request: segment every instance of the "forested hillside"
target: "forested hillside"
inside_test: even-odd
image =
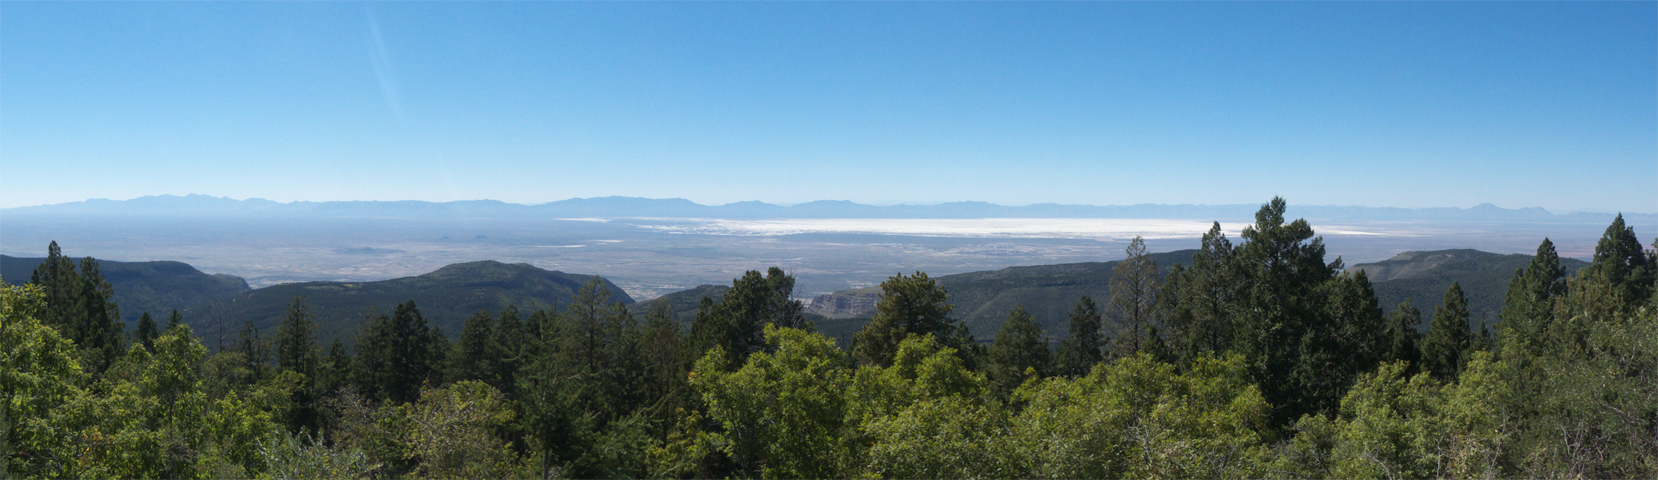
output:
[[[323,341],[349,337],[364,315],[374,308],[383,312],[405,301],[412,301],[420,307],[431,324],[452,336],[458,332],[466,319],[481,310],[500,312],[512,305],[527,311],[551,309],[570,304],[581,285],[596,277],[545,270],[526,264],[506,264],[490,260],[450,265],[424,275],[374,282],[307,282],[275,285],[192,307],[184,311],[186,319],[199,334],[234,334],[247,323],[263,332],[271,332],[279,323],[289,302],[297,296],[304,296],[317,314],[318,334]],[[612,300],[629,305],[634,301],[618,287],[605,280],[604,285]]]
[[[206,274],[187,264],[175,261],[121,262],[103,260],[98,262],[103,278],[109,282],[114,290],[113,301],[120,305],[120,318],[131,327],[145,311],[157,315],[164,315],[173,310],[182,310],[194,305],[225,298],[251,290],[243,278],[221,274]],[[11,285],[29,283],[32,273],[46,258],[21,258],[0,255],[0,275]]]
[[[1515,271],[1525,268],[1532,260],[1533,256],[1518,254],[1505,255],[1463,249],[1422,252],[1406,252],[1384,261],[1350,267],[1349,272],[1364,270],[1374,283],[1378,298],[1387,310],[1409,298],[1418,306],[1430,304],[1439,299],[1452,283],[1459,283],[1466,295],[1472,317],[1477,322],[1483,320],[1493,324],[1497,322],[1507,289]],[[1577,259],[1561,258],[1559,263],[1568,275],[1574,273],[1589,263]]]
[[[1384,311],[1367,272],[1343,273],[1309,223],[1284,218],[1285,202],[1274,198],[1236,240],[1213,228],[1187,262],[1166,268],[1136,239],[1098,297],[1079,298],[1065,317],[1063,342],[1053,349],[1028,308],[1011,306],[986,345],[963,320],[940,281],[921,272],[888,278],[872,316],[843,347],[822,333],[793,296],[794,279],[777,268],[747,272],[715,299],[699,299],[688,329],[674,318],[676,302],[658,302],[640,316],[599,277],[588,278],[558,307],[521,305],[471,315],[452,339],[439,335],[417,301],[359,318],[351,341],[320,342],[318,318],[328,310],[308,295],[290,295],[271,329],[245,329],[223,350],[209,350],[189,318],[147,319],[128,332],[115,319],[112,289],[91,259],[75,264],[54,254],[31,275],[36,281],[0,291],[0,466],[8,476],[158,478],[736,478],[1351,478],[1651,478],[1658,475],[1658,252],[1646,249],[1620,217],[1608,227],[1590,263],[1570,275],[1547,239],[1510,279],[1495,329],[1470,329],[1470,301],[1456,282],[1436,300]]]

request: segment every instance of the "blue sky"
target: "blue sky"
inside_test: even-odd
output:
[[[187,193],[280,200],[497,200],[532,203],[596,196],[681,197],[710,205],[751,199],[784,204],[831,198],[878,203],[973,200],[1009,204],[1253,204],[1281,194],[1294,204],[1412,207],[1538,206],[1557,211],[1658,211],[1658,9],[1653,2],[1401,3],[300,3],[8,3],[0,4],[0,207]]]

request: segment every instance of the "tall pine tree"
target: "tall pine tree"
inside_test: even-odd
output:
[[[1442,304],[1436,308],[1427,334],[1422,343],[1422,356],[1423,369],[1431,373],[1437,378],[1444,380],[1457,378],[1466,359],[1466,355],[1474,341],[1469,322],[1470,315],[1463,291],[1458,282],[1453,282],[1446,292]]]
[[[1157,326],[1156,301],[1160,286],[1156,263],[1150,259],[1142,238],[1137,236],[1131,242],[1126,250],[1128,256],[1114,267],[1110,284],[1111,298],[1107,313],[1114,329],[1111,341],[1112,357],[1119,358],[1131,356],[1147,347],[1150,336]]]
[[[959,338],[957,325],[949,316],[954,306],[948,303],[949,293],[924,273],[917,271],[911,276],[895,275],[881,284],[882,293],[876,305],[876,312],[869,323],[854,336],[853,356],[865,365],[890,366],[900,343],[910,335],[931,335],[947,345]]]
[[[1069,318],[1068,330],[1069,336],[1061,344],[1057,369],[1057,373],[1072,377],[1086,376],[1093,367],[1103,361],[1103,341],[1101,333],[1102,320],[1098,311],[1098,307],[1092,299],[1085,295],[1079,301]]]
[[[997,333],[989,352],[988,376],[997,395],[1004,397],[1032,376],[1038,377],[1047,376],[1051,354],[1041,328],[1032,315],[1021,305],[1014,308]]]

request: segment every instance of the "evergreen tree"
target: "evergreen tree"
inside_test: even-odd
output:
[[[1243,231],[1244,244],[1237,248],[1233,282],[1241,282],[1237,308],[1227,309],[1234,318],[1234,348],[1248,359],[1265,398],[1275,407],[1273,417],[1277,425],[1286,425],[1306,414],[1314,413],[1327,402],[1317,385],[1308,385],[1304,358],[1311,354],[1314,359],[1328,358],[1323,351],[1333,343],[1318,337],[1314,327],[1330,321],[1319,289],[1341,270],[1341,261],[1324,263],[1325,246],[1305,220],[1285,221],[1286,202],[1281,198],[1275,198],[1256,213],[1256,223]]]
[[[257,384],[265,379],[271,363],[269,343],[253,322],[247,321],[239,332],[236,350],[242,354],[243,366],[247,373],[245,380],[247,384]]]
[[[1113,358],[1121,358],[1131,356],[1143,349],[1157,323],[1155,303],[1160,287],[1156,263],[1150,260],[1142,238],[1136,236],[1127,248],[1127,257],[1113,268],[1110,290],[1112,295],[1108,313],[1114,327],[1114,334],[1111,345]]]
[[[932,335],[944,344],[948,340],[959,340],[957,324],[948,317],[954,306],[948,303],[949,294],[924,273],[917,271],[913,276],[895,275],[881,284],[882,294],[876,305],[876,312],[871,320],[854,338],[853,354],[859,362],[868,365],[889,366],[901,342],[910,335]]]
[[[486,310],[480,310],[464,323],[461,334],[448,358],[446,380],[453,382],[472,380],[481,381],[493,385],[500,383],[499,374],[501,370],[499,363],[504,358],[503,353],[496,348],[494,326],[496,319]]]
[[[339,392],[340,388],[346,385],[351,376],[352,360],[345,347],[339,339],[335,339],[330,346],[327,355],[321,365],[317,382],[319,394],[323,396],[331,396]]]
[[[84,309],[77,308],[82,298],[81,290],[85,286],[76,270],[73,261],[63,256],[57,243],[53,240],[49,245],[47,258],[31,273],[30,283],[41,287],[46,307],[42,312],[42,320],[44,324],[55,328],[78,345],[82,344],[75,327],[82,322],[78,319],[85,313]]]
[[[1620,213],[1597,243],[1593,260],[1579,275],[1586,278],[1594,278],[1612,287],[1618,299],[1631,310],[1650,298],[1658,278],[1658,258],[1644,251],[1633,228],[1625,225]]]
[[[1500,314],[1501,341],[1506,355],[1535,355],[1541,347],[1552,320],[1555,299],[1566,292],[1566,274],[1560,263],[1554,244],[1546,237],[1538,247],[1535,255],[1527,266],[1517,271],[1510,282]]]
[[[178,310],[174,309],[169,316],[167,325],[163,332],[169,331],[173,329],[184,325],[182,314]]]
[[[310,377],[315,375],[318,367],[320,353],[316,338],[317,324],[314,320],[315,316],[310,313],[306,296],[295,296],[286,308],[286,313],[278,327],[274,343],[277,366]]]
[[[99,375],[125,353],[124,331],[116,304],[109,300],[113,295],[111,285],[102,277],[97,261],[90,257],[82,258],[78,273],[75,263],[64,255],[54,240],[49,245],[47,258],[32,272],[30,283],[42,287],[47,308],[42,314],[44,323],[57,329],[75,343],[80,355],[82,368]]]
[[[155,339],[159,336],[160,332],[155,321],[148,312],[143,312],[141,316],[134,334],[134,343],[137,345],[142,345],[144,349],[153,353],[154,349],[153,345]]]
[[[453,380],[446,379],[446,367],[449,363],[449,355],[452,350],[453,346],[446,335],[439,326],[434,326],[429,329],[425,346],[427,353],[427,360],[431,370],[426,381],[427,388],[438,388]]]
[[[1445,293],[1443,303],[1436,308],[1429,330],[1423,341],[1421,356],[1424,370],[1430,372],[1438,379],[1455,379],[1459,374],[1467,353],[1473,345],[1473,335],[1470,329],[1469,320],[1470,315],[1462,289],[1458,283],[1454,282]]]
[[[509,306],[502,312],[494,329],[492,343],[498,356],[494,364],[496,370],[494,374],[497,384],[492,384],[508,398],[514,398],[516,390],[516,380],[517,374],[526,362],[527,350],[527,341],[523,322],[516,306]]]
[[[1236,271],[1238,265],[1232,245],[1216,222],[1202,238],[1201,250],[1193,255],[1192,267],[1174,266],[1158,296],[1160,316],[1169,327],[1170,349],[1181,365],[1189,365],[1197,358],[1207,354],[1219,354],[1233,349],[1237,304],[1242,297],[1238,289],[1245,284],[1241,274]]]
[[[414,401],[418,396],[420,389],[432,376],[435,369],[432,362],[431,331],[413,301],[408,301],[397,306],[392,316],[371,314],[366,327],[358,337],[354,376],[360,392],[370,399],[385,400],[398,404]]]
[[[274,342],[275,355],[278,368],[302,374],[302,383],[290,394],[291,406],[282,419],[291,432],[298,433],[302,431],[318,432],[321,426],[319,386],[318,382],[320,354],[315,335],[317,327],[304,296],[296,296],[286,309],[286,314],[279,325]]]
[[[747,271],[742,278],[734,279],[732,287],[717,303],[705,297],[693,322],[690,335],[694,350],[699,354],[719,347],[725,354],[725,365],[733,368],[741,363],[749,354],[763,350],[767,347],[763,337],[764,326],[768,324],[796,328],[807,327],[800,301],[792,299],[793,277],[773,266],[764,277],[757,271]]]
[[[94,372],[101,372],[125,354],[124,327],[119,321],[120,316],[117,305],[112,301],[113,288],[102,276],[98,262],[91,257],[84,257],[80,264],[80,275],[83,283],[79,305],[86,312],[80,319],[77,341],[83,351],[92,353],[83,367],[89,366]]]
[[[1103,361],[1101,330],[1102,321],[1097,306],[1091,298],[1085,295],[1079,301],[1069,318],[1069,337],[1062,342],[1059,355],[1058,373],[1072,377],[1086,376],[1093,366]]]
[[[1303,404],[1313,412],[1333,412],[1339,405],[1340,398],[1360,375],[1376,369],[1390,340],[1385,334],[1386,322],[1366,273],[1361,270],[1349,275],[1340,275],[1325,282],[1317,290],[1324,307],[1323,320],[1306,325],[1307,330],[1299,340],[1295,371],[1292,377],[1295,383],[1302,386]]]
[[[1041,327],[1021,304],[1015,307],[997,333],[989,353],[988,375],[996,392],[1004,397],[1029,378],[1046,376],[1050,360],[1050,352],[1043,336]]]
[[[1421,368],[1421,356],[1419,341],[1421,336],[1417,329],[1421,322],[1421,312],[1406,298],[1389,314],[1385,333],[1388,342],[1386,351],[1382,359],[1383,362],[1392,362],[1405,361],[1410,363],[1404,373],[1411,375]]]

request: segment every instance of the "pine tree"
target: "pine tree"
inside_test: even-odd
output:
[[[445,378],[449,381],[477,380],[493,385],[500,383],[499,373],[501,369],[498,363],[503,359],[503,353],[498,350],[495,343],[494,324],[496,320],[487,310],[480,310],[466,321],[449,357]]]
[[[803,316],[803,308],[798,300],[791,298],[794,279],[778,268],[772,266],[764,277],[757,271],[749,271],[736,280],[718,303],[705,298],[693,323],[690,334],[693,350],[699,354],[720,347],[726,353],[725,366],[735,368],[750,354],[764,350],[766,346],[763,336],[764,325],[771,324],[793,328],[809,327]]]
[[[520,314],[517,306],[509,306],[502,312],[494,329],[492,342],[499,357],[494,363],[496,370],[494,377],[497,383],[493,384],[510,399],[515,395],[517,373],[527,361],[528,350],[524,324],[520,319]]]
[[[1286,203],[1282,198],[1275,198],[1256,213],[1256,223],[1243,231],[1244,244],[1237,248],[1232,282],[1238,283],[1238,305],[1227,310],[1234,318],[1234,348],[1246,357],[1267,401],[1274,406],[1274,424],[1287,425],[1304,415],[1315,413],[1328,402],[1320,385],[1306,383],[1320,379],[1307,373],[1307,357],[1326,358],[1333,343],[1328,338],[1320,338],[1316,327],[1331,322],[1320,288],[1341,270],[1341,260],[1325,263],[1325,246],[1305,220],[1285,221]]]
[[[330,346],[326,357],[322,362],[317,383],[320,396],[332,396],[339,392],[340,388],[346,385],[351,376],[352,364],[351,356],[347,352],[343,344],[339,339],[335,339]]]
[[[243,366],[247,373],[245,380],[248,384],[257,384],[265,379],[270,366],[270,352],[268,340],[260,332],[256,325],[248,320],[239,332],[236,350],[242,354]]]
[[[1238,262],[1232,246],[1216,221],[1208,232],[1202,236],[1201,250],[1193,255],[1192,267],[1174,266],[1158,296],[1160,316],[1169,327],[1170,349],[1181,365],[1189,365],[1198,357],[1208,354],[1218,354],[1233,349],[1237,305],[1243,297],[1239,289],[1246,284],[1241,273],[1237,272]]]
[[[1473,337],[1469,323],[1470,314],[1467,308],[1463,291],[1458,283],[1454,282],[1445,293],[1443,303],[1436,308],[1429,330],[1423,341],[1421,356],[1424,370],[1430,372],[1437,378],[1444,380],[1457,378],[1466,359],[1466,354],[1473,345]]]
[[[1091,298],[1085,295],[1079,301],[1069,318],[1069,337],[1062,342],[1059,357],[1058,373],[1072,377],[1079,377],[1087,375],[1093,366],[1103,361],[1101,330],[1102,321],[1097,306]]]
[[[1021,304],[1014,308],[997,333],[989,353],[989,376],[998,394],[1004,397],[1033,375],[1040,378],[1047,375],[1051,355],[1040,326]]]
[[[306,297],[297,295],[286,308],[286,313],[278,327],[274,342],[275,356],[278,367],[299,373],[308,377],[314,376],[318,367],[320,353],[316,338],[317,324],[314,320],[315,316],[310,313]]]
[[[418,398],[419,391],[431,378],[435,370],[432,360],[432,337],[430,328],[412,300],[397,306],[392,316],[370,314],[368,324],[358,338],[354,377],[360,392],[370,399],[385,400],[398,404],[410,402]]]
[[[1112,357],[1119,358],[1131,356],[1143,349],[1152,330],[1157,324],[1155,303],[1160,287],[1156,263],[1150,259],[1142,238],[1136,236],[1127,248],[1127,257],[1114,267],[1110,287],[1112,295],[1108,313],[1115,331],[1111,341]]]
[[[1579,273],[1579,277],[1589,281],[1599,283],[1610,289],[1619,305],[1613,308],[1621,312],[1631,312],[1651,297],[1658,283],[1658,254],[1650,255],[1643,249],[1633,228],[1625,225],[1620,213],[1597,243],[1593,260]]]
[[[320,353],[315,334],[317,327],[304,296],[296,296],[291,301],[273,339],[277,368],[302,374],[302,384],[290,394],[291,407],[281,418],[293,434],[305,431],[318,432],[321,426],[320,399],[318,380],[320,359]]]
[[[164,331],[162,332],[170,331],[177,327],[183,326],[184,324],[182,314],[174,308],[168,318],[168,322]]]
[[[917,271],[912,276],[894,275],[881,284],[882,294],[876,305],[876,312],[869,323],[855,335],[853,353],[860,363],[868,365],[889,366],[901,342],[910,335],[932,335],[942,343],[949,339],[956,339],[957,327],[949,317],[953,307],[948,301],[949,294],[924,273]]]
[[[134,334],[134,344],[141,345],[144,349],[153,353],[154,349],[154,340],[159,336],[160,332],[155,321],[148,312],[143,312],[141,316]]]
[[[1554,244],[1545,237],[1529,264],[1516,272],[1509,285],[1500,314],[1501,343],[1506,355],[1536,355],[1552,322],[1555,299],[1566,292],[1566,274],[1560,263]]]
[[[77,346],[83,343],[74,327],[82,322],[78,319],[86,312],[78,307],[82,297],[81,292],[84,284],[76,271],[73,261],[63,256],[57,243],[53,241],[49,245],[47,258],[31,273],[30,283],[40,286],[43,290],[46,309],[42,310],[43,323],[56,329],[66,337],[77,342]]]
[[[1387,362],[1405,361],[1410,363],[1406,373],[1412,376],[1421,366],[1421,351],[1419,345],[1421,336],[1416,327],[1421,324],[1421,312],[1411,305],[1411,300],[1405,299],[1388,316],[1386,332],[1387,350],[1380,361]]]
[[[102,277],[97,261],[90,257],[82,258],[78,273],[75,263],[64,255],[54,240],[48,246],[48,256],[31,274],[30,283],[40,286],[44,291],[46,307],[41,320],[73,341],[80,353],[82,368],[96,375],[112,364],[125,352],[124,327],[121,323],[117,305],[109,300],[113,295],[111,285]]]

